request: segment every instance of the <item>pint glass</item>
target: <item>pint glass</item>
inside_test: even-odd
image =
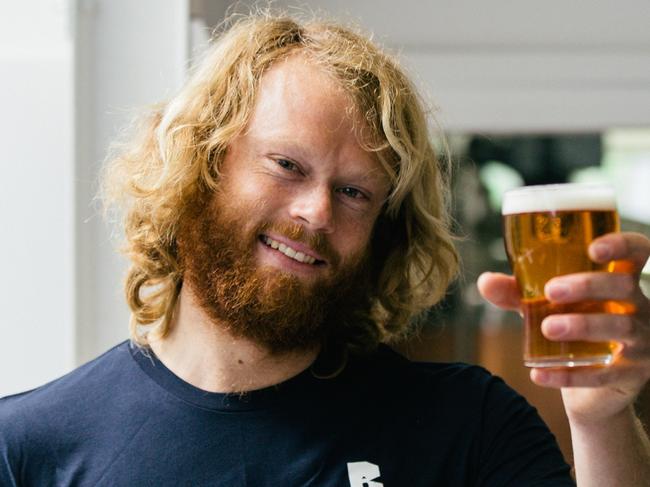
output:
[[[521,187],[504,193],[502,209],[506,252],[520,291],[524,321],[524,364],[531,367],[569,367],[611,363],[617,342],[551,341],[545,338],[541,331],[542,319],[551,314],[578,313],[605,313],[616,312],[617,303],[609,301],[594,301],[566,304],[551,304],[544,298],[544,287],[548,280],[556,276],[587,271],[613,272],[615,263],[597,264],[590,260],[587,250],[591,241],[602,235],[620,230],[613,188],[605,185],[571,184]]]

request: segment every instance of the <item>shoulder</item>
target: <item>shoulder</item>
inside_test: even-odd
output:
[[[33,401],[43,405],[43,399],[49,396],[64,396],[75,391],[79,386],[92,387],[110,375],[117,373],[129,366],[130,351],[128,342],[122,342],[96,358],[82,365],[68,373],[50,382],[31,390],[0,398],[0,411],[6,411],[12,404],[19,404],[24,407]]]
[[[510,390],[501,379],[480,366],[457,362],[446,363],[438,362],[419,362],[411,361],[386,345],[381,345],[374,353],[357,359],[358,366],[362,374],[366,374],[371,377],[370,382],[379,381],[386,387],[418,390],[421,394],[436,395],[443,394],[457,396],[477,396]]]
[[[67,450],[61,450],[62,445],[73,445],[89,434],[107,410],[114,407],[118,400],[117,390],[133,378],[137,370],[130,358],[129,342],[124,342],[88,363],[53,381],[32,390],[0,398],[0,484],[13,485],[28,472],[44,472],[45,479],[58,469],[54,459],[60,460]]]
[[[128,342],[123,342],[91,361],[55,380],[31,390],[0,398],[0,424],[6,425],[0,433],[4,436],[14,433],[37,430],[41,426],[48,426],[62,424],[66,418],[80,409],[92,407],[92,404],[107,400],[112,394],[111,384],[124,379],[123,375],[133,368]]]
[[[412,362],[387,347],[381,347],[376,353],[366,359],[366,379],[374,385],[376,398],[380,394],[380,402],[389,405],[384,410],[395,416],[417,418],[417,428],[442,442],[446,437],[452,446],[465,445],[464,453],[473,459],[471,463],[478,479],[484,479],[488,485],[533,485],[532,479],[555,479],[553,485],[572,485],[568,475],[569,469],[562,457],[554,437],[536,411],[524,398],[501,379],[480,366],[461,363],[436,363]]]
[[[372,354],[356,360],[352,367],[354,378],[350,380],[350,389],[355,388],[354,395],[369,397],[373,401],[384,405],[383,410],[401,411],[422,418],[431,418],[434,422],[441,418],[446,418],[445,428],[457,428],[466,432],[471,429],[477,438],[498,433],[499,425],[509,421],[527,428],[546,428],[534,408],[517,392],[497,376],[480,366],[462,363],[413,362],[388,347],[382,346]]]

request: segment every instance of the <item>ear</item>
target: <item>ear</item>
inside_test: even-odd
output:
[[[228,151],[228,147],[215,147],[210,150],[207,157],[205,170],[201,170],[201,178],[208,187],[214,190],[217,187],[218,183],[222,178],[222,167]]]

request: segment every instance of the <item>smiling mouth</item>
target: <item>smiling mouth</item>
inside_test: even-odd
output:
[[[304,264],[320,266],[321,265],[325,265],[325,261],[317,259],[300,251],[298,251],[283,243],[277,241],[265,235],[260,235],[260,241],[269,247],[278,251],[288,257],[296,261]]]

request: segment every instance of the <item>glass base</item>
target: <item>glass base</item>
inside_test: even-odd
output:
[[[570,357],[546,356],[524,358],[524,365],[532,368],[571,367],[579,367],[608,365],[612,362],[613,358],[612,354],[586,357]]]

